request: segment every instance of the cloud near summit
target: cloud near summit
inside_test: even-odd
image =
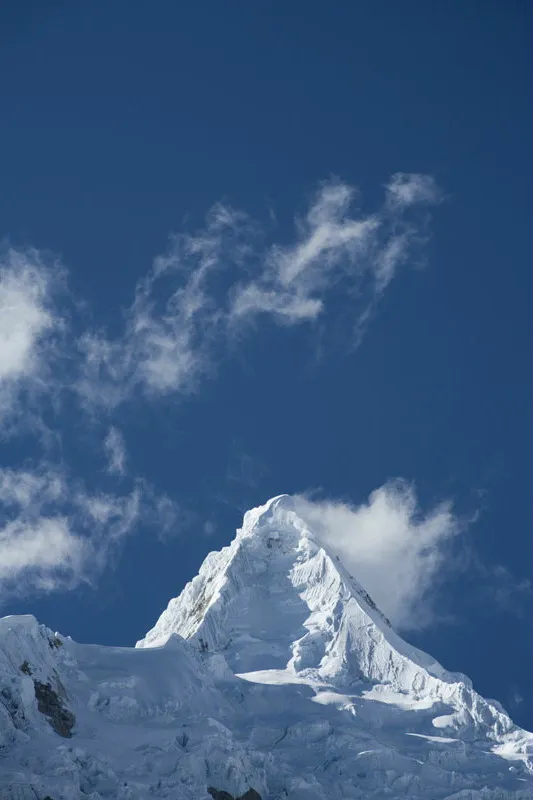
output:
[[[317,499],[310,496],[300,495],[296,497],[297,510],[330,549],[338,555],[345,566],[369,593],[382,612],[397,626],[404,629],[422,627],[432,622],[434,614],[429,593],[441,568],[447,566],[447,544],[462,528],[448,500],[425,512],[419,508],[414,486],[399,480],[388,483],[372,492],[367,502],[357,506],[343,501]]]

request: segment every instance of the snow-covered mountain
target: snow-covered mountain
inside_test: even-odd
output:
[[[517,728],[498,703],[478,696],[465,676],[448,672],[438,663],[397,636],[365,591],[309,530],[290,497],[283,496],[245,514],[243,526],[230,546],[208,555],[198,575],[168,607],[136,649],[80,645],[43,627],[31,616],[0,619],[0,799],[9,800],[74,800],[171,798],[175,800],[349,800],[357,798],[422,798],[429,800],[494,800],[530,798],[533,769],[533,735]]]

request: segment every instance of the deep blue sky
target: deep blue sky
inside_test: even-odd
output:
[[[179,592],[208,551],[228,543],[244,509],[277,493],[319,488],[357,503],[392,476],[415,480],[422,505],[450,496],[461,514],[481,513],[467,534],[483,565],[503,565],[517,584],[531,575],[531,224],[532,204],[531,5],[525,0],[432,3],[410,2],[177,3],[170,1],[22,2],[0,10],[0,234],[16,246],[30,245],[57,253],[68,268],[71,292],[86,300],[99,324],[113,326],[120,309],[130,304],[134,286],[186,217],[198,223],[212,204],[220,199],[265,220],[273,208],[284,236],[318,182],[333,175],[359,187],[370,207],[379,204],[383,185],[395,171],[431,174],[447,195],[434,213],[424,271],[405,269],[387,292],[360,348],[354,352],[331,336],[319,359],[306,329],[289,331],[266,325],[233,351],[193,396],[125,407],[114,420],[124,433],[133,470],[173,497],[189,513],[182,532],[161,541],[147,528],[129,539],[93,589],[9,599],[1,613],[32,612],[49,625],[83,641],[130,645],[149,628],[169,598]],[[517,721],[532,728],[530,599],[522,594],[505,610],[474,574],[462,573],[442,591],[443,612],[455,618],[409,638],[451,668],[468,673],[481,693],[501,699]],[[90,481],[90,463],[66,443],[65,454],[72,472]],[[27,456],[27,443],[8,442],[3,451],[8,464]],[[201,530],[206,519],[215,525],[210,537]]]

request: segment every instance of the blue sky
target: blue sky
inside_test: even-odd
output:
[[[33,612],[43,622],[82,641],[132,645],[152,625],[159,612],[195,573],[207,552],[229,543],[245,509],[281,492],[305,494],[316,519],[329,522],[335,544],[410,640],[452,668],[470,674],[478,691],[503,702],[518,722],[531,728],[531,381],[531,135],[530,6],[527,2],[277,3],[178,4],[171,2],[25,3],[0,10],[1,142],[0,404],[1,424],[0,614]]]

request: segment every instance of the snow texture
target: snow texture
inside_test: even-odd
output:
[[[132,649],[79,644],[50,631],[28,615],[0,619],[0,800],[80,800],[171,798],[175,800],[349,800],[359,798],[424,798],[434,800],[524,800],[531,797],[533,735],[516,727],[498,702],[481,698],[464,675],[447,672],[438,662],[399,638],[364,590],[304,524],[291,497],[281,496],[247,513],[232,545],[207,556],[198,574],[168,606],[152,630]]]

